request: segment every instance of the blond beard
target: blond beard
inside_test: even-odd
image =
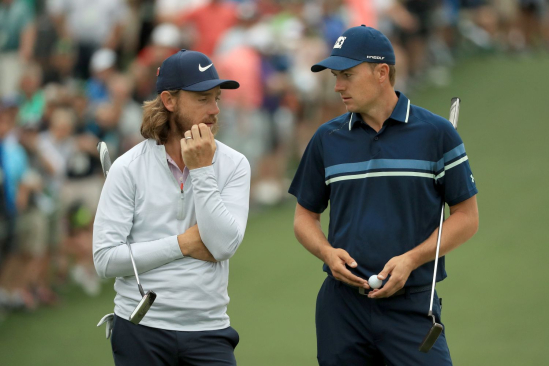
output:
[[[170,121],[175,127],[174,133],[177,134],[179,139],[184,138],[184,132],[191,130],[192,126],[196,124],[189,117],[184,114],[180,108],[176,107],[177,108],[170,116]],[[213,123],[211,130],[214,136],[216,135],[219,129],[219,124],[217,116],[207,117],[198,123]]]

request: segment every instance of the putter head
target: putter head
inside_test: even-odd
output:
[[[129,317],[129,321],[135,324],[139,324],[146,314],[154,302],[156,298],[156,293],[152,291],[148,291],[143,297],[139,303],[136,308]]]
[[[419,347],[419,351],[424,353],[428,353],[433,346],[440,335],[444,329],[443,325],[436,322],[434,315],[429,315],[432,319],[433,324],[429,331],[425,337]]]

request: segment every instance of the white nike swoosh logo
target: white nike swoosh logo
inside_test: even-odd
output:
[[[200,63],[199,65],[199,71],[202,72],[203,72],[210,68],[213,64],[213,63],[205,67],[201,67]]]

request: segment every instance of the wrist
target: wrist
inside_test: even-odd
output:
[[[177,237],[178,244],[181,252],[183,255],[184,256],[188,256],[188,247],[187,242],[185,239],[185,238],[184,234],[179,234]]]
[[[403,255],[412,271],[416,269],[423,264],[419,255],[413,251],[410,251],[404,254]]]
[[[329,252],[334,248],[330,246],[322,246],[319,250],[319,256],[322,261],[328,265],[327,260],[329,256]]]

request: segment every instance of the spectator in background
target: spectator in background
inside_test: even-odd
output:
[[[198,7],[205,5],[210,0],[187,0],[183,1],[179,0],[155,0],[155,6],[156,20],[158,24],[167,23],[177,23],[177,19],[182,16],[183,16]]]
[[[93,124],[87,126],[87,131],[91,133],[100,141],[104,141],[108,146],[112,161],[116,157],[120,155],[122,138],[119,129],[118,123],[120,119],[120,111],[115,105],[110,102],[105,102],[100,104],[95,109]]]
[[[34,21],[34,12],[26,0],[0,0],[0,97],[13,94],[16,90],[25,65],[32,58],[36,35],[36,29]]]
[[[116,51],[120,45],[124,22],[127,12],[127,6],[125,0],[48,0],[49,11],[55,22],[59,38],[71,40],[77,46],[77,59],[74,70],[75,77],[82,79],[89,79],[89,64],[94,52],[101,48],[107,48]]]
[[[67,40],[60,40],[55,43],[48,61],[49,66],[44,73],[44,84],[55,83],[67,86],[71,86],[75,84],[76,80],[73,76],[72,72],[76,61],[77,54],[72,44]]]
[[[119,119],[117,123],[121,138],[121,154],[125,152],[143,140],[143,138],[140,133],[141,122],[143,113],[141,105],[131,98],[131,92],[133,88],[133,84],[130,78],[124,75],[116,75],[109,80],[109,96],[115,110],[118,110]]]
[[[151,35],[150,42],[137,56],[130,68],[131,77],[135,80],[134,91],[134,96],[137,101],[141,103],[147,100],[156,98],[156,91],[155,87],[157,72],[163,60],[179,51],[181,44],[180,31],[174,24],[164,23],[155,27]]]
[[[0,166],[2,194],[1,201],[5,204],[2,208],[2,218],[0,236],[0,306],[12,306],[33,307],[34,303],[32,298],[19,291],[17,274],[19,266],[19,261],[16,254],[16,247],[17,243],[15,233],[16,227],[17,213],[24,208],[26,202],[22,199],[20,187],[28,168],[27,156],[23,147],[19,144],[14,131],[16,125],[17,109],[17,103],[15,99],[5,97],[0,100]]]
[[[223,36],[225,32],[237,23],[237,13],[236,4],[228,1],[220,0],[213,0],[202,6],[198,7],[192,11],[183,13],[177,18],[177,24],[186,28],[192,25],[193,33],[193,41],[191,47],[194,50],[205,54],[211,56],[217,45],[218,40]]]
[[[265,139],[265,119],[261,110],[264,94],[264,86],[261,78],[262,58],[259,51],[260,44],[255,40],[259,18],[258,10],[252,2],[239,4],[237,13],[238,23],[221,38],[215,52],[215,58],[216,66],[220,73],[231,79],[239,78],[240,88],[223,95],[221,102],[223,106],[222,118],[220,118],[220,138],[231,146],[238,147],[239,151],[247,157],[254,173],[264,151]],[[259,30],[260,37],[265,44],[269,44],[273,37]],[[258,177],[252,176],[252,182]]]
[[[42,80],[42,69],[37,63],[30,63],[25,68],[20,82],[20,86],[22,102],[19,112],[19,124],[22,126],[38,126],[42,119],[46,104],[44,92],[41,88]]]
[[[50,250],[54,242],[51,236],[50,215],[55,214],[55,204],[49,195],[46,184],[56,173],[57,169],[46,152],[39,148],[39,126],[28,125],[19,130],[19,139],[27,154],[30,167],[24,177],[21,189],[25,203],[24,209],[20,209],[17,226],[18,248],[17,252],[18,264],[17,268],[20,292],[25,294],[27,301],[31,300],[29,308],[35,307],[37,303],[41,303],[50,305],[56,303],[57,297],[51,288],[50,273]]]
[[[90,63],[91,77],[87,83],[86,88],[87,97],[92,105],[96,105],[109,100],[108,83],[109,79],[113,77],[116,73],[116,54],[112,49],[104,48],[96,51],[93,55]]]
[[[524,36],[525,42],[525,49],[528,50],[534,49],[540,45],[545,48],[549,48],[549,27],[548,23],[549,19],[547,15],[547,1],[543,0],[519,0],[520,14],[518,24]]]

